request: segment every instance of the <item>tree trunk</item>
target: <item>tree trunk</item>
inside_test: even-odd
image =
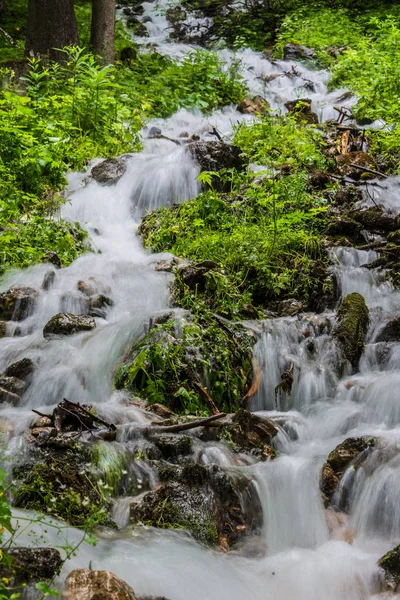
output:
[[[0,0],[0,19],[5,13],[6,5],[5,0]]]
[[[78,34],[74,10],[74,0],[29,0],[28,7],[27,37],[25,51],[27,55],[47,55],[52,59],[61,61],[64,57],[64,54],[56,49],[61,49],[66,46],[78,45]]]
[[[116,17],[116,5],[115,0],[92,0],[91,42],[91,44],[94,54],[102,57],[105,63],[113,63],[114,59],[115,15]]]

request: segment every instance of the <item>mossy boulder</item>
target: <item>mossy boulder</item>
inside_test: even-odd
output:
[[[109,506],[103,490],[99,485],[98,479],[91,466],[93,448],[70,438],[68,447],[60,448],[39,448],[31,446],[29,460],[21,465],[15,467],[13,473],[16,490],[14,502],[16,507],[40,511],[66,521],[75,526],[94,525],[109,522]]]
[[[398,587],[400,583],[400,544],[386,554],[378,561],[378,565],[382,568],[385,574],[385,583],[388,589],[394,592]]]
[[[400,224],[400,220],[399,216],[385,212],[383,208],[379,207],[372,207],[365,209],[358,209],[348,212],[348,218],[352,219],[362,224],[363,228],[375,232],[384,233],[396,231]]]
[[[244,409],[240,409],[234,416],[231,422],[225,423],[219,428],[219,439],[226,439],[235,444],[238,450],[256,455],[261,457],[261,459],[274,458],[275,453],[270,446],[272,439],[277,435],[278,430],[274,423],[269,419],[252,413]]]
[[[259,517],[247,519],[240,500],[240,495],[247,490],[252,497],[252,504],[256,504],[260,510],[259,503],[254,491],[250,491],[251,481],[245,477],[235,482],[221,469],[214,465],[210,467],[198,464],[188,464],[182,467],[176,466],[168,466],[160,470],[159,474],[162,485],[157,489],[147,493],[140,504],[133,504],[131,508],[132,519],[156,527],[178,529],[187,529],[195,538],[204,543],[212,545],[219,544],[226,548],[234,546],[248,531],[259,527],[261,510],[254,511]]]
[[[122,176],[126,170],[126,160],[122,157],[118,158],[113,158],[107,159],[101,162],[91,169],[91,174],[92,178],[96,181],[102,185],[110,185],[116,183]]]
[[[210,410],[210,398],[221,411],[231,412],[237,409],[242,398],[251,384],[253,375],[252,360],[252,346],[254,339],[241,324],[222,323],[210,313],[205,311],[196,315],[186,315],[181,319],[171,319],[164,323],[153,327],[148,334],[132,346],[115,375],[115,385],[117,389],[125,389],[146,400],[151,404],[160,402],[177,413],[200,413]]]
[[[336,322],[332,335],[337,342],[344,356],[350,363],[354,371],[358,368],[359,361],[363,352],[365,339],[368,330],[369,322],[369,310],[362,295],[358,293],[351,293],[344,298],[337,313]]]

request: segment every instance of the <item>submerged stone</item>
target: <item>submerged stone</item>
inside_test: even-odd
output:
[[[369,310],[362,295],[358,293],[353,293],[346,296],[343,300],[338,311],[336,319],[336,323],[332,333],[333,338],[336,339],[344,356],[350,363],[354,371],[358,368],[359,361],[363,352],[365,339],[368,330],[369,320]]]

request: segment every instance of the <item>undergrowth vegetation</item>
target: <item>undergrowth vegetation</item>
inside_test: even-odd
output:
[[[204,294],[199,290],[196,298],[183,286],[178,292],[179,305],[193,310],[199,301],[226,317],[235,318],[260,315],[259,310],[275,300],[293,296],[309,302],[318,293],[323,293],[323,279],[325,251],[321,243],[321,234],[325,226],[326,201],[322,195],[307,192],[307,175],[303,172],[276,178],[261,174],[252,184],[233,176],[238,189],[226,194],[219,194],[213,190],[204,191],[198,198],[169,208],[164,207],[146,216],[140,226],[144,243],[156,252],[169,251],[176,255],[196,261],[209,260],[215,261],[220,270],[210,272]]]

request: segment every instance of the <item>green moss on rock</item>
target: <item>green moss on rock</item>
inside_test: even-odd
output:
[[[358,293],[353,293],[346,296],[343,300],[338,311],[336,319],[336,324],[333,330],[332,334],[339,344],[345,357],[351,364],[354,370],[356,370],[360,359],[364,349],[364,345],[369,323],[369,310],[362,295]]]
[[[395,591],[398,586],[400,582],[400,544],[386,554],[378,561],[378,565],[384,570],[385,574],[385,581],[387,586],[390,590]]]

